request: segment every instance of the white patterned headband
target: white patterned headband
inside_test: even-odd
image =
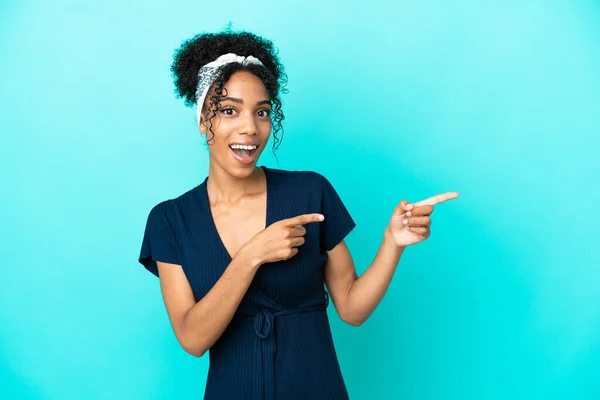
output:
[[[198,73],[198,82],[196,92],[197,121],[199,124],[203,105],[203,104],[209,89],[217,78],[221,69],[224,65],[236,62],[245,65],[251,64],[264,65],[256,57],[250,56],[240,56],[233,53],[229,53],[220,56],[215,60],[201,67]]]

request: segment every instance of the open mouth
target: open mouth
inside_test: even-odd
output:
[[[254,156],[258,147],[257,145],[247,145],[233,144],[228,147],[230,147],[234,156],[237,160],[243,164],[249,164],[253,162],[255,157]]]

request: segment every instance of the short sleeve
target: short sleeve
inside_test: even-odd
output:
[[[160,261],[175,264],[181,264],[179,258],[172,223],[166,210],[167,203],[163,202],[155,206],[149,213],[143,237],[140,253],[138,261],[157,277],[159,275],[156,261]]]
[[[338,244],[353,230],[356,225],[348,210],[342,201],[339,195],[327,178],[319,174],[321,186],[321,213],[325,216],[325,220],[320,223],[321,231],[321,247],[326,251],[330,251]]]

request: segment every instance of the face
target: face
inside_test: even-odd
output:
[[[238,71],[231,76],[224,86],[224,95],[220,100],[221,107],[211,121],[207,121],[207,115],[201,115],[200,128],[202,134],[208,135],[211,166],[218,167],[233,176],[240,178],[248,177],[254,170],[259,157],[266,145],[270,135],[272,126],[270,116],[271,108],[269,95],[262,80],[250,72],[244,71]],[[208,116],[212,116],[213,112],[209,111]],[[212,124],[212,132],[208,129]]]

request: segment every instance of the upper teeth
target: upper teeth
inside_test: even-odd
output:
[[[254,150],[258,147],[255,145],[248,145],[232,144],[230,147],[233,149]]]

